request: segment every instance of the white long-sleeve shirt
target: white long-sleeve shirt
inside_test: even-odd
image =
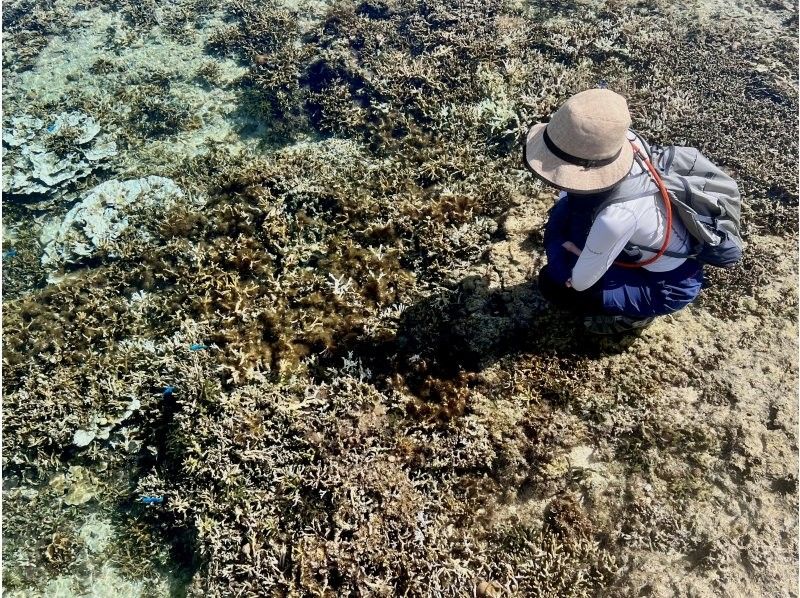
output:
[[[652,195],[608,206],[599,212],[591,228],[580,256],[572,272],[572,287],[579,291],[586,290],[599,280],[628,243],[640,246],[659,248],[663,245],[666,229],[666,212],[661,192],[657,191]],[[688,253],[691,245],[690,235],[673,209],[672,230],[668,250],[673,252]],[[643,267],[648,271],[661,272],[673,270],[682,264],[686,258],[679,258],[662,255],[657,261]],[[635,160],[630,174],[640,174],[643,168]],[[651,258],[654,253],[643,251],[641,261]],[[635,136],[629,132],[629,138],[643,150]]]

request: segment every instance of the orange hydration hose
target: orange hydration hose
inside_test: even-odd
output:
[[[663,244],[659,251],[652,257],[640,262],[634,263],[615,261],[614,265],[624,268],[638,268],[653,263],[662,256],[667,249],[670,240],[672,227],[672,213],[671,204],[668,193],[662,179],[649,159],[631,142],[635,154],[641,158],[647,167],[652,177],[658,186],[665,204],[666,216],[666,232]]]

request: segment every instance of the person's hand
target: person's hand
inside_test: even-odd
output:
[[[563,248],[577,256],[581,256],[581,251],[575,244],[570,241],[567,241],[562,244]]]

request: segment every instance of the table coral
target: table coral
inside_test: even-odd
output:
[[[66,267],[74,268],[86,264],[99,257],[101,251],[113,257],[115,244],[121,243],[123,233],[133,224],[136,228],[136,234],[146,241],[152,240],[160,231],[147,229],[143,220],[144,215],[156,222],[184,199],[184,193],[169,179],[152,176],[145,178],[126,181],[109,180],[92,189],[69,211],[61,222],[56,222],[44,229],[41,240],[44,250],[41,264],[53,273],[61,271]],[[193,209],[199,209],[203,203],[195,200]],[[54,279],[54,273],[49,278]]]
[[[117,152],[116,144],[109,135],[101,132],[101,128],[90,116],[77,112],[64,112],[53,117],[46,123],[43,119],[27,115],[14,116],[9,119],[8,126],[3,129],[4,165],[7,173],[4,177],[4,193],[37,199],[41,196],[50,199],[58,199],[77,182],[93,173],[102,171]]]

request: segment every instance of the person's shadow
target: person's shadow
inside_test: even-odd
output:
[[[535,281],[502,288],[491,289],[487,280],[479,276],[468,276],[451,288],[443,290],[409,307],[403,312],[396,335],[389,338],[362,338],[341,344],[331,356],[338,361],[352,352],[380,380],[393,384],[402,383],[419,401],[409,405],[409,409],[417,409],[425,416],[447,419],[463,412],[467,387],[475,375],[505,357],[516,353],[578,358],[594,357],[626,350],[637,336],[599,337],[586,332],[581,319],[553,307],[541,296]]]
[[[449,370],[480,371],[508,354],[520,352],[550,353],[588,357],[598,357],[604,354],[621,352],[629,347],[636,336],[603,337],[587,333],[581,319],[550,304],[541,295],[535,280],[512,286],[490,289],[488,281],[481,276],[470,276],[463,279],[452,289],[427,298],[405,310],[402,316],[396,339],[397,348],[403,353],[411,353],[432,358],[443,368],[443,373]]]

